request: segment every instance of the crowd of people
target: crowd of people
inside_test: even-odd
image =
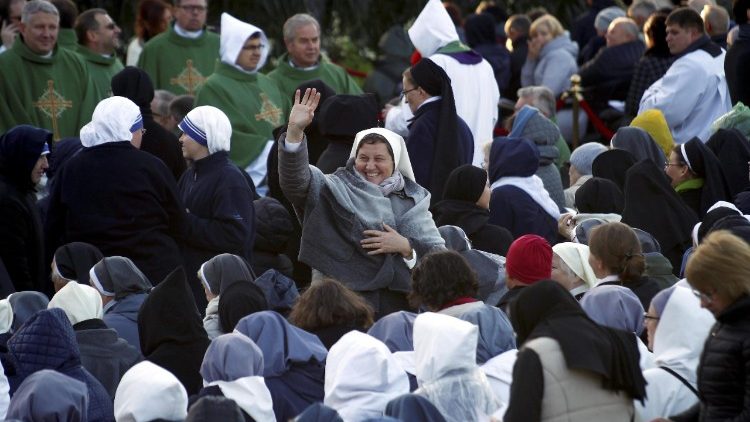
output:
[[[286,17],[281,40],[271,39],[255,21],[222,13],[216,33],[207,27],[208,0],[139,0],[133,39],[124,44],[121,29],[105,9],[79,10],[71,0],[0,0],[0,114],[0,417],[24,421],[547,421],[750,421],[750,108],[750,82],[744,70],[750,62],[750,0],[691,0],[679,5],[667,0],[586,0],[586,11],[566,26],[540,7],[509,16],[499,1],[429,2],[408,26],[392,26],[380,41],[381,55],[364,82],[320,52],[324,27],[307,12]]]

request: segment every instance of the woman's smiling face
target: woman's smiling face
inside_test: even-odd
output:
[[[394,161],[389,152],[386,144],[382,142],[372,144],[366,143],[361,144],[357,153],[355,164],[355,169],[364,176],[367,181],[378,185],[393,174],[394,166]]]

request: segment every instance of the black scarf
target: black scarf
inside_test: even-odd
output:
[[[607,179],[597,177],[593,177],[580,186],[575,195],[575,205],[579,213],[608,213],[621,214],[624,207],[624,198],[621,190],[615,183]]]
[[[594,160],[592,164],[592,176],[599,177],[613,181],[624,193],[626,173],[636,162],[632,154],[627,151],[619,149],[613,149],[599,154]]]
[[[728,186],[730,195],[733,198],[739,193],[749,188],[750,184],[748,177],[748,163],[750,160],[750,143],[746,137],[737,129],[732,128],[730,129],[720,129],[709,138],[706,146],[711,149],[721,164]]]
[[[598,325],[587,316],[573,296],[557,282],[550,280],[544,280],[523,289],[514,301],[509,304],[511,321],[517,336],[517,341],[519,345],[535,338],[548,337],[555,339],[560,345],[568,368],[590,371],[602,376],[602,387],[614,391],[624,391],[633,398],[642,402],[646,395],[645,387],[646,383],[639,365],[639,353],[634,334]]]
[[[685,50],[675,56],[679,59],[692,52],[699,50],[703,50],[714,58],[719,56],[723,51],[721,47],[712,41],[708,35],[705,34],[688,46]]]
[[[709,148],[699,138],[694,137],[682,146],[681,152],[691,171],[699,177],[704,179],[704,183],[701,189],[700,214],[704,215],[708,210],[712,206],[718,201],[731,201],[732,197],[722,169],[722,164]]]
[[[435,142],[430,181],[430,186],[426,186],[432,195],[431,203],[435,203],[441,199],[446,180],[451,171],[461,165],[461,151],[458,139],[458,118],[450,79],[442,68],[429,59],[423,59],[411,68],[412,77],[416,85],[432,96],[441,96],[439,114],[439,119]],[[413,119],[418,119],[421,110],[417,110]]]

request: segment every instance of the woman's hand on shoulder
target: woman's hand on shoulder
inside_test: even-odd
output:
[[[311,124],[316,109],[320,100],[321,95],[315,88],[305,90],[304,94],[300,99],[300,91],[296,89],[293,105],[289,115],[286,141],[293,143],[297,143],[302,141],[304,134],[304,129]]]
[[[412,248],[407,238],[401,235],[387,224],[383,223],[385,231],[375,230],[366,230],[362,232],[365,238],[361,240],[361,246],[366,249],[370,249],[368,255],[384,254],[389,253],[397,253],[406,259],[412,256]]]

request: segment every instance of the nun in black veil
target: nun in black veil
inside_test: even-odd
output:
[[[730,129],[720,129],[710,137],[706,144],[716,156],[721,164],[729,189],[729,193],[733,199],[741,192],[750,188],[750,181],[748,175],[748,162],[750,162],[750,143],[746,137],[737,129],[732,128]]]
[[[633,155],[628,151],[621,149],[613,149],[602,153],[593,160],[592,167],[592,176],[610,180],[615,183],[620,190],[624,191],[626,171],[637,162]]]

